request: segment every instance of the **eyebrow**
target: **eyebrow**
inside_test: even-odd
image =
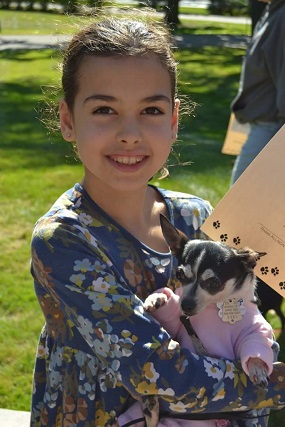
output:
[[[169,103],[171,103],[171,101],[169,97],[161,94],[157,94],[159,95],[155,95],[145,98],[144,101],[149,102],[165,101]]]
[[[109,102],[114,102],[118,99],[112,96],[100,94],[96,94],[98,95],[92,95],[86,98],[83,103],[84,104],[90,101],[99,100]],[[161,94],[157,94],[159,95],[155,95],[147,97],[144,100],[143,98],[143,102],[154,102],[163,101],[168,103],[171,104],[171,101],[169,97]]]
[[[100,94],[96,95],[92,95],[86,98],[83,103],[84,104],[90,101],[95,100],[99,100],[108,102],[112,102],[116,101],[116,97]]]

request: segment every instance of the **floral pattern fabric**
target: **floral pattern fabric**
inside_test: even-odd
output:
[[[62,195],[48,212],[35,225],[32,241],[32,258],[31,271],[34,278],[35,291],[45,318],[45,324],[40,336],[35,365],[32,405],[31,427],[100,427],[116,425],[116,417],[136,400],[151,394],[159,395],[161,411],[183,416],[213,412],[228,412],[235,408],[242,410],[278,406],[284,401],[285,395],[276,383],[264,391],[249,383],[238,362],[197,356],[180,347],[154,319],[143,311],[142,301],[156,289],[167,286],[174,290],[178,284],[175,278],[176,263],[170,253],[159,253],[144,245],[118,224],[97,206],[80,185],[76,186]],[[205,238],[199,229],[211,210],[210,204],[196,197],[157,188],[168,209],[170,220],[190,238]],[[253,426],[264,426],[264,419],[255,420]]]

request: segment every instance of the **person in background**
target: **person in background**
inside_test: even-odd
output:
[[[249,0],[249,10],[252,23],[252,34],[253,34],[255,26],[258,21],[263,13],[266,6],[266,3],[259,0]]]
[[[285,123],[285,0],[272,0],[266,7],[261,17],[255,27],[254,32],[243,63],[238,93],[231,105],[231,110],[235,115],[237,121],[241,123],[250,123],[250,130],[247,139],[234,163],[231,179],[232,186],[235,182],[270,140]]]
[[[282,408],[285,404],[285,389],[275,364],[268,388],[261,391],[249,381],[245,381],[240,361],[199,356],[182,347],[150,316],[143,311],[143,300],[157,288],[168,287],[174,290],[178,284],[175,274],[177,263],[164,239],[160,224],[160,214],[167,216],[172,223],[190,238],[205,238],[200,227],[211,211],[211,204],[196,196],[163,189],[150,184],[151,178],[163,169],[177,136],[180,101],[177,96],[177,65],[173,54],[171,36],[165,25],[158,23],[160,16],[136,11],[117,16],[97,17],[74,36],[68,45],[63,59],[62,74],[63,97],[60,102],[60,125],[63,139],[75,145],[84,169],[81,180],[59,197],[47,213],[38,220],[34,228],[31,245],[31,269],[36,294],[45,318],[45,324],[41,332],[35,364],[30,427],[95,427],[118,426],[118,417],[135,402],[152,395],[159,396],[160,410],[172,417],[223,416],[224,412],[233,412],[233,417],[243,416],[243,411],[267,408]],[[266,425],[266,418],[260,418],[259,426]]]

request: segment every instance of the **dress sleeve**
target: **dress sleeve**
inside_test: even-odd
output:
[[[45,315],[49,335],[65,344],[82,349],[96,356],[99,365],[105,369],[107,378],[104,382],[113,388],[119,381],[136,400],[147,395],[158,395],[163,409],[171,413],[214,412],[223,412],[241,408],[244,410],[256,408],[260,403],[264,407],[280,407],[285,400],[285,389],[273,383],[269,383],[269,387],[261,393],[259,389],[247,381],[239,362],[194,355],[188,350],[180,347],[152,317],[145,314],[141,302],[117,270],[115,264],[115,260],[109,258],[96,240],[87,232],[69,224],[54,223],[48,226],[38,225],[35,230],[32,242],[32,273],[34,277],[36,293]],[[52,309],[46,308],[52,305]]]

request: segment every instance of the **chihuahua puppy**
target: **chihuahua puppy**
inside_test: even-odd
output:
[[[190,348],[194,352],[215,357],[240,358],[244,370],[254,384],[265,388],[268,383],[268,375],[272,372],[273,354],[271,347],[273,342],[273,335],[271,327],[263,318],[257,308],[256,285],[256,278],[253,270],[259,258],[266,254],[262,252],[256,252],[249,248],[235,249],[216,241],[200,240],[190,240],[180,231],[173,226],[167,218],[161,215],[161,225],[164,237],[169,246],[171,251],[178,261],[178,266],[176,274],[182,286],[177,290],[178,296],[167,288],[159,290],[149,296],[144,303],[144,309],[153,315],[170,334],[175,339],[180,342],[181,346]],[[145,419],[148,427],[156,427],[158,418],[158,403],[156,397],[151,396],[143,402]],[[201,426],[212,425],[211,420],[199,422]],[[191,420],[185,420],[186,426],[191,426]],[[215,420],[215,425],[218,426],[221,420]],[[176,318],[171,316],[171,311],[175,313]],[[232,425],[231,423],[225,424],[223,419],[222,425]],[[179,307],[179,317],[177,313],[177,304]],[[181,320],[185,328],[181,326]]]
[[[196,315],[210,305],[216,305],[219,317],[222,321],[220,325],[233,325],[240,321],[246,310],[245,306],[249,304],[254,308],[252,304],[257,304],[258,300],[256,293],[256,277],[253,271],[258,259],[267,254],[263,252],[256,252],[249,248],[234,249],[229,246],[219,242],[207,240],[190,240],[180,231],[175,228],[165,216],[160,217],[163,234],[173,254],[178,259],[178,266],[176,274],[182,286],[180,294],[180,304],[182,312],[189,317]],[[256,385],[267,386],[267,365],[259,359],[255,360],[248,360],[249,377]],[[145,309],[151,312],[150,301],[145,300]],[[268,324],[271,333],[271,329]]]
[[[173,254],[178,259],[178,267],[176,273],[177,277],[182,284],[183,290],[180,301],[181,307],[185,315],[192,316],[200,312],[211,303],[218,303],[234,296],[237,299],[241,298],[245,301],[258,302],[255,291],[256,285],[256,280],[253,270],[259,258],[267,254],[263,252],[256,252],[248,248],[244,248],[236,250],[222,243],[208,240],[189,240],[182,232],[178,230],[169,222],[167,218],[161,215],[161,223],[164,236]]]
[[[161,215],[160,219],[163,234],[172,254],[179,260],[176,274],[182,286],[174,292],[168,288],[159,289],[148,297],[144,303],[144,309],[152,315],[168,332],[172,338],[180,343],[181,347],[187,348],[196,353],[232,359],[240,358],[245,372],[253,383],[261,387],[266,387],[268,383],[268,376],[272,373],[273,352],[271,347],[273,343],[273,334],[271,326],[265,320],[257,308],[257,299],[255,294],[256,280],[254,269],[259,258],[265,254],[248,248],[234,249],[219,242],[204,240],[189,240],[186,235],[174,227],[167,218]],[[170,425],[174,427],[207,427],[232,426],[236,425],[234,421],[220,419],[206,420],[159,419],[159,403],[156,396],[148,396],[141,402],[137,402],[119,417],[119,426],[133,425],[144,427],[144,419],[148,427],[152,427]]]

